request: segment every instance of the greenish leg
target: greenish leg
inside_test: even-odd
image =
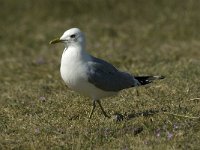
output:
[[[93,100],[93,106],[89,116],[89,119],[91,119],[93,114],[96,107],[96,102],[97,101]]]
[[[100,100],[97,100],[97,102],[99,105],[104,116],[110,118],[110,117],[111,116],[107,115],[102,106]]]

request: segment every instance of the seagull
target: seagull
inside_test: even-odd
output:
[[[93,106],[90,113],[89,118],[91,119],[96,107],[96,103],[99,105],[102,112],[105,117],[110,117],[105,111],[102,105],[100,100],[103,98],[115,95],[120,91],[124,89],[135,87],[151,83],[154,80],[159,79],[163,79],[165,76],[133,76],[128,73],[120,71],[111,64],[101,59],[95,57],[89,54],[86,49],[86,39],[84,33],[80,29],[76,28],[71,28],[63,33],[62,37],[50,41],[50,44],[63,43],[65,47],[62,54],[60,72],[62,78],[67,86],[71,89],[79,93],[90,97],[93,101]]]

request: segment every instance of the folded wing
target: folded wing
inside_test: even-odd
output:
[[[140,85],[140,84],[133,76],[128,73],[119,71],[112,65],[105,61],[94,57],[92,57],[92,61],[89,61],[88,64],[88,70],[87,74],[88,78],[88,81],[97,87],[105,91],[116,91],[116,92],[121,90],[135,86]]]

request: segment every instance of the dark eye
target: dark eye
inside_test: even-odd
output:
[[[73,34],[69,37],[74,38],[75,38],[75,34]]]

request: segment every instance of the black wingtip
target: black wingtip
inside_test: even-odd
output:
[[[137,79],[140,83],[142,85],[148,84],[154,81],[155,80],[160,80],[165,78],[165,76],[138,76],[134,78]]]

